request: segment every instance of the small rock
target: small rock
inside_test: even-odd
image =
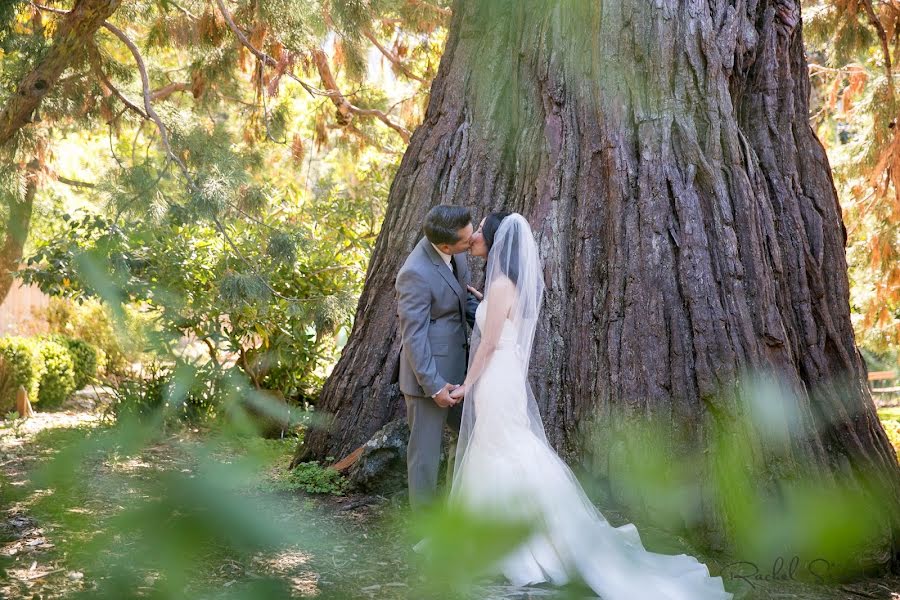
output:
[[[71,571],[67,573],[67,578],[72,581],[78,581],[82,580],[84,576],[82,572],[75,571]]]
[[[353,461],[346,460],[339,463],[352,462],[348,470],[348,478],[351,488],[358,490],[388,496],[396,492],[405,492],[407,485],[407,473],[406,456],[409,437],[409,429],[405,418],[400,418],[390,422],[377,432],[353,454],[360,453]],[[452,447],[452,437],[446,429],[443,435],[442,452],[439,470],[439,480],[444,478],[447,469],[448,449]]]
[[[369,439],[359,457],[350,468],[348,480],[353,488],[374,492],[388,492],[406,487],[406,453],[409,436],[409,431],[405,419],[398,419],[389,423]]]

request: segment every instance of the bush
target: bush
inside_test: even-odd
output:
[[[168,411],[167,420],[198,423],[215,416],[229,393],[237,393],[238,386],[229,376],[229,371],[220,369],[210,364],[195,366],[182,365],[180,371],[155,363],[150,363],[141,377],[130,377],[122,380],[116,390],[114,401],[110,407],[111,414],[117,419],[124,417],[133,417],[143,420],[162,410]]]
[[[40,370],[37,399],[44,408],[59,407],[75,390],[75,368],[73,359],[67,347],[52,339],[47,338],[39,341],[37,347],[37,356]]]
[[[115,321],[108,308],[98,301],[89,300],[79,304],[69,299],[56,297],[51,297],[49,306],[42,314],[52,331],[58,334],[82,340],[96,347],[100,352],[100,360],[98,366],[98,375],[120,375],[126,372],[130,364],[139,360],[141,347],[145,342],[146,318],[135,310],[126,308],[125,321],[118,330]]]
[[[37,397],[39,370],[36,360],[34,343],[29,339],[17,337],[0,338],[0,409],[4,412],[15,409],[15,397],[19,386],[24,386],[32,401],[36,401]]]
[[[301,490],[311,494],[319,494],[342,495],[347,492],[349,484],[342,474],[333,468],[320,466],[317,460],[298,464],[294,469],[290,471],[285,481],[280,482],[277,487],[286,491]]]
[[[101,357],[100,351],[93,345],[81,340],[65,336],[54,336],[50,338],[65,346],[68,350],[73,361],[75,380],[75,389],[78,390],[84,388],[89,383],[95,380],[98,374]]]
[[[166,394],[166,390],[171,372],[157,363],[149,363],[143,377],[128,377],[121,380],[115,389],[113,402],[109,407],[109,414],[116,419],[133,418],[142,421],[146,420],[164,405]]]

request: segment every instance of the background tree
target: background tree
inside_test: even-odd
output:
[[[896,348],[900,341],[900,205],[899,169],[900,151],[897,123],[896,59],[900,37],[900,3],[892,1],[830,1],[808,2],[807,21],[812,53],[810,72],[815,98],[811,119],[818,135],[828,149],[834,171],[848,233],[847,251],[851,278],[851,304],[858,320],[857,329],[862,347],[880,356],[872,356],[877,366],[886,369],[896,365]]]
[[[5,114],[21,113],[19,94],[52,57],[62,53],[68,61],[31,109],[32,119],[17,119],[2,150],[10,159],[0,171],[0,192],[9,241],[2,251],[0,290],[5,296],[20,260],[35,197],[46,206],[41,219],[45,231],[24,275],[49,293],[80,299],[98,295],[113,304],[132,301],[153,315],[163,347],[172,349],[183,335],[206,343],[213,362],[236,360],[253,382],[294,397],[312,398],[336,348],[336,334],[350,322],[352,301],[360,291],[363,269],[382,219],[389,174],[406,143],[409,129],[421,118],[428,82],[436,69],[446,15],[433,5],[391,1],[372,4],[302,0],[279,2],[137,2],[117,8],[113,2],[94,28],[70,27],[77,40],[63,36],[61,27],[95,5],[83,0],[70,12],[68,3],[15,3],[6,11],[2,61]],[[66,210],[53,194],[61,186],[78,199],[83,211]],[[391,67],[382,77],[367,73],[374,55]]]
[[[0,180],[4,218],[13,219],[7,232],[18,241],[28,236],[26,180],[33,180],[39,189],[44,178],[66,182],[95,197],[121,217],[163,213],[171,207],[187,208],[212,224],[224,239],[229,238],[223,219],[261,209],[273,207],[264,189],[272,176],[269,159],[290,157],[297,172],[307,156],[307,180],[315,150],[347,147],[353,161],[366,149],[376,149],[388,160],[403,148],[410,126],[422,117],[423,83],[431,77],[444,14],[430,5],[386,1],[376,5],[308,0],[276,2],[135,2],[119,8],[116,2],[80,0],[74,4],[16,2],[4,4],[3,79],[0,91],[0,145],[6,158]],[[108,129],[112,161],[101,182],[60,177],[53,162],[55,145],[67,135]],[[390,99],[384,89],[366,82],[368,49],[377,49],[405,84],[395,86],[408,95]],[[3,277],[15,269],[20,256],[14,250],[0,254]],[[260,256],[243,256],[244,272],[259,272]],[[0,295],[6,296],[10,281],[5,277]],[[31,176],[25,166],[37,159]]]
[[[687,475],[700,484],[704,528],[712,541],[731,538],[749,485],[784,503],[787,482],[804,475],[823,481],[863,482],[874,476],[894,501],[900,492],[900,467],[874,411],[850,321],[844,244],[846,235],[826,155],[808,122],[809,86],[798,3],[780,0],[754,3],[576,3],[456,2],[448,40],[423,125],[414,133],[392,187],[385,222],[370,262],[351,337],[322,393],[321,407],[334,414],[331,427],[310,433],[295,460],[347,455],[389,420],[402,416],[402,401],[389,379],[399,351],[393,290],[394,274],[420,235],[419,224],[430,207],[441,202],[473,206],[478,217],[499,207],[524,213],[532,223],[544,260],[547,291],[530,374],[551,441],[570,458],[582,454],[581,425],[599,420],[598,470],[617,500],[625,497],[629,443],[618,415],[635,416],[659,424],[676,453],[666,457],[673,469],[691,451],[708,456],[710,464]],[[773,421],[747,421],[748,399],[736,384],[752,372],[774,372],[796,404],[779,406]],[[759,468],[748,485],[713,489],[720,451],[714,443],[714,431],[734,425],[731,438]],[[867,567],[886,566],[897,556],[899,515],[890,507],[877,516],[882,534],[850,557]],[[772,442],[772,425],[784,434]]]

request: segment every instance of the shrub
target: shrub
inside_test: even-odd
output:
[[[67,347],[52,339],[40,339],[37,346],[37,356],[40,371],[37,398],[44,408],[59,407],[75,390],[75,371],[74,362]]]
[[[53,336],[52,339],[63,345],[68,349],[73,361],[75,380],[75,389],[82,389],[97,377],[100,360],[100,351],[94,346],[84,341],[66,336]]]
[[[233,381],[228,370],[222,370],[210,364],[195,366],[182,365],[180,371],[155,363],[150,363],[141,377],[131,377],[123,379],[117,388],[114,401],[110,407],[111,414],[118,419],[128,415],[143,420],[161,410],[168,410],[167,420],[197,423],[215,416],[228,394],[237,392],[239,384]]]
[[[117,329],[115,320],[108,308],[96,300],[89,300],[79,304],[69,299],[56,297],[51,297],[49,306],[42,314],[53,332],[85,341],[99,349],[98,375],[125,374],[130,363],[137,362],[140,357],[140,347],[144,345],[146,319],[138,311],[126,308],[125,315],[125,322]]]
[[[143,421],[158,411],[165,401],[167,384],[172,371],[152,361],[147,366],[142,377],[128,377],[121,380],[115,389],[113,401],[109,407],[109,414],[118,420],[124,418],[133,418]]]
[[[19,386],[24,386],[32,401],[36,401],[37,397],[39,370],[36,360],[34,343],[29,339],[17,337],[0,338],[0,407],[11,410],[15,408],[15,396]]]
[[[300,489],[311,494],[320,494],[343,495],[348,491],[348,482],[341,473],[331,467],[321,467],[317,461],[299,463],[294,469],[290,471],[285,481],[281,482],[277,487],[289,491]]]

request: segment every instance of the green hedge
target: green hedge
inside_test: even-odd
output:
[[[0,338],[0,410],[4,414],[15,409],[16,394],[19,387],[24,386],[30,398],[34,400],[37,396],[39,377],[40,373],[35,355],[36,348],[33,340],[19,337]]]
[[[89,383],[95,380],[100,369],[101,365],[101,351],[94,346],[82,340],[64,336],[52,336],[52,340],[64,345],[68,350],[73,362],[75,381],[74,385],[76,390],[84,388]]]
[[[37,350],[37,356],[40,367],[40,373],[37,398],[43,408],[54,408],[62,404],[76,389],[75,362],[67,346],[51,338],[46,338],[38,341]]]
[[[80,340],[59,335],[44,338],[33,338],[13,337],[0,338],[0,416],[15,409],[15,397],[19,386],[24,386],[32,403],[39,403],[46,408],[58,407],[75,391],[95,380],[105,358],[104,353],[92,345]]]

